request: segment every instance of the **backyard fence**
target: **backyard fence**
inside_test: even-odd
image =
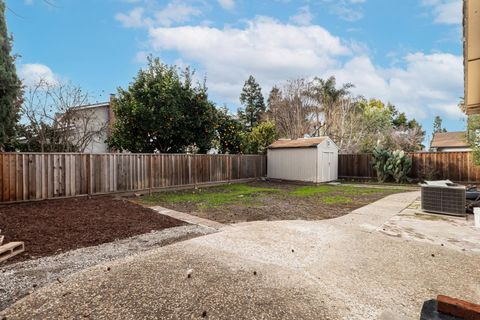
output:
[[[189,186],[262,177],[266,175],[266,157],[261,155],[198,155],[176,154],[90,154],[68,153],[0,153],[0,202],[25,201],[77,196],[126,192],[145,191],[172,187]]]
[[[461,183],[480,183],[480,166],[476,166],[473,162],[473,156],[471,152],[421,152],[419,153],[411,153],[407,154],[412,158],[412,168],[409,177],[416,179],[447,179]],[[372,165],[372,154],[339,154],[339,178],[352,179],[371,179],[376,178],[376,173]]]

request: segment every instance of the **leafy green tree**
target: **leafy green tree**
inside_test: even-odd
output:
[[[14,62],[15,58],[11,53],[13,38],[8,35],[5,16],[5,2],[0,0],[0,151],[10,150],[14,142],[15,134],[15,125],[19,118],[18,113],[22,98],[22,87],[21,82],[17,76]]]
[[[193,74],[188,67],[180,75],[175,66],[169,66],[161,63],[158,58],[149,57],[147,69],[139,71],[134,80],[126,90],[119,88],[113,103],[116,118],[109,144],[112,148],[134,152],[153,152],[172,153],[185,152],[187,148],[196,149],[203,153],[209,150],[215,135],[215,131],[217,112],[214,106],[208,99],[206,85],[192,85],[192,78]]]
[[[248,154],[266,154],[268,146],[274,142],[277,138],[277,133],[276,128],[274,123],[270,121],[266,121],[261,123],[255,127],[249,132],[245,133],[242,148],[242,152]]]
[[[361,152],[370,153],[379,143],[384,137],[386,132],[392,127],[391,122],[393,111],[392,109],[387,107],[383,102],[377,99],[368,100],[362,100],[358,103],[362,111],[361,121],[364,128],[363,137],[361,147]]]
[[[243,127],[241,123],[236,119],[229,114],[228,109],[224,107],[218,110],[217,130],[218,138],[218,146],[217,146],[219,153],[224,154],[237,154],[241,152],[242,140],[242,135]]]
[[[443,121],[441,117],[437,115],[434,120],[433,127],[433,133],[437,133],[446,132],[448,131],[446,129],[442,127],[442,121]]]
[[[260,85],[256,81],[254,77],[250,75],[246,81],[242,90],[240,97],[240,101],[242,105],[244,105],[245,109],[239,109],[239,117],[249,129],[252,129],[261,119],[266,110],[266,106],[264,100],[264,98],[262,94]]]

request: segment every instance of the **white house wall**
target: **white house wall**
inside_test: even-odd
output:
[[[106,125],[109,121],[109,113],[108,106],[100,107],[83,110],[80,109],[78,112],[83,112],[87,113],[87,117],[91,119],[89,124],[87,130],[92,130],[96,131],[99,130]],[[107,130],[105,130],[99,135],[95,136],[92,140],[86,147],[84,151],[86,153],[105,153],[109,152],[108,146],[105,142],[107,138]],[[83,125],[79,122],[78,127],[83,129]]]
[[[269,149],[267,156],[267,175],[269,178],[276,179],[311,182],[317,182],[317,148],[287,148],[285,149]]]

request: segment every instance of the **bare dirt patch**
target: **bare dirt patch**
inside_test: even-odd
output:
[[[18,256],[8,260],[4,264],[53,255],[79,248],[93,246],[150,232],[183,225],[187,223],[159,214],[152,210],[121,198],[105,197],[95,197],[91,198],[78,198],[55,200],[0,206],[0,228],[5,236],[5,241],[25,241],[26,251]]]
[[[347,186],[343,185],[339,186],[328,185],[312,186],[285,183],[265,182],[258,181],[239,185],[234,184],[225,186],[175,192],[167,192],[145,197],[138,200],[145,205],[159,205],[171,209],[184,212],[204,218],[224,223],[234,223],[263,220],[317,220],[334,218],[347,214],[353,210],[371,203],[391,194],[406,191],[401,188],[380,188]]]

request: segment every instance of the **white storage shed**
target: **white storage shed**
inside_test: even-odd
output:
[[[275,179],[307,182],[320,183],[338,180],[338,148],[334,142],[327,136],[322,137],[305,138],[292,140],[283,139],[276,141],[268,147],[267,162],[267,174],[268,178]]]

